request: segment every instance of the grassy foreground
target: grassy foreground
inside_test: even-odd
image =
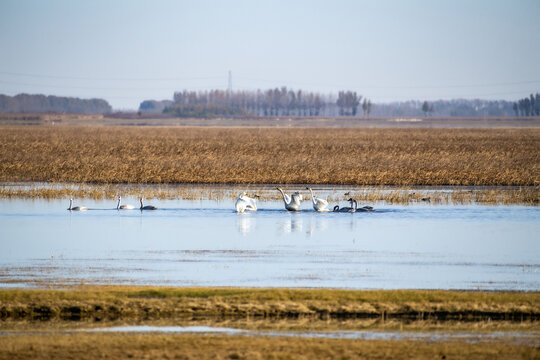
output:
[[[395,290],[387,291],[362,291],[323,289],[163,288],[159,287],[83,286],[69,289],[0,289],[0,329],[6,332],[0,335],[0,359],[147,359],[423,359],[537,359],[540,355],[536,342],[491,341],[467,342],[460,340],[435,342],[415,340],[371,340],[293,337],[186,334],[80,332],[75,329],[138,324],[197,326],[216,326],[262,330],[323,331],[358,329],[431,331],[476,331],[489,333],[493,331],[523,331],[534,334],[538,331],[537,321],[540,315],[540,293]],[[406,321],[398,324],[392,318],[412,319],[460,318],[458,322],[425,322]],[[373,327],[366,318],[377,318],[378,326]],[[180,320],[186,315],[191,316],[190,320]],[[334,318],[350,319],[342,321]]]
[[[225,336],[140,334],[88,334],[75,333],[67,335],[32,335],[0,336],[0,359],[12,360],[23,359],[192,359],[372,359],[536,359],[540,356],[540,349],[531,345],[500,344],[496,343],[435,342],[363,340],[321,339]]]
[[[323,289],[254,289],[232,288],[179,288],[100,286],[84,286],[63,290],[17,289],[0,289],[0,319],[60,319],[71,320],[94,319],[100,320],[123,319],[159,319],[183,316],[207,316],[283,318],[313,317],[318,318],[357,318],[463,320],[540,320],[540,293],[439,291],[427,290],[376,290],[370,291]]]
[[[99,183],[186,183],[257,184],[268,183],[291,184],[424,185],[501,185],[540,186],[540,128],[454,129],[357,128],[351,129],[317,128],[153,128],[127,127],[5,127],[0,130],[0,181],[94,182]]]

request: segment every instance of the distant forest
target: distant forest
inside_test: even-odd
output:
[[[112,109],[108,102],[102,99],[83,99],[68,97],[48,96],[42,95],[20,94],[12,97],[0,94],[0,112],[50,112],[65,113],[88,114],[97,114],[110,113]]]
[[[516,102],[501,100],[468,100],[464,99],[442,100],[430,102],[413,100],[401,102],[381,103],[374,103],[353,91],[340,91],[337,95],[289,89],[285,87],[272,89],[251,91],[227,91],[221,90],[199,91],[190,91],[186,90],[174,93],[173,100],[146,100],[141,103],[139,109],[140,113],[164,113],[172,116],[187,117],[280,116],[306,117],[311,116],[389,116],[393,117],[400,116],[408,117],[421,116],[466,117],[477,117],[492,116],[496,117],[521,116],[540,116],[540,94],[532,95]]]
[[[458,99],[430,101],[412,100],[403,102],[375,103],[353,91],[341,91],[336,94],[325,94],[281,87],[272,89],[251,91],[230,91],[220,90],[175,92],[172,100],[144,100],[139,107],[139,113],[158,114],[164,116],[206,118],[217,117],[281,117],[285,116],[296,117],[335,117],[339,116],[412,117],[430,116],[449,117],[483,117],[540,116],[540,93],[531,94],[515,102],[503,100],[476,100]],[[0,94],[0,112],[46,112],[88,114],[100,114],[111,113],[113,109],[107,101],[102,99],[85,99],[42,95],[20,94],[12,97]]]

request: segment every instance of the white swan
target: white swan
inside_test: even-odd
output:
[[[300,203],[303,199],[301,194],[297,192],[294,193],[290,196],[284,193],[282,189],[280,188],[275,188],[280,191],[282,195],[286,210],[291,211],[298,211],[300,208]]]
[[[310,191],[311,195],[312,202],[314,210],[320,212],[324,212],[329,211],[328,207],[328,203],[325,199],[315,197],[311,188],[307,187],[306,189]]]
[[[236,211],[240,213],[242,213],[247,210],[253,211],[257,211],[257,207],[256,200],[252,198],[248,197],[246,192],[242,192],[237,200],[235,204]]]
[[[121,200],[121,196],[118,196],[117,209],[118,210],[131,210],[135,208],[133,205],[130,205],[126,204],[120,205]]]
[[[73,202],[73,198],[70,198],[70,202],[69,207],[67,210],[74,211],[84,211],[88,210],[88,208],[84,206],[80,206],[72,207]]]
[[[351,213],[356,212],[355,199],[354,201],[351,197],[348,201],[350,202],[351,206],[352,207],[344,207],[340,208],[339,205],[337,205],[333,208],[333,212],[347,212]]]
[[[152,205],[148,205],[144,206],[143,203],[143,198],[141,197],[139,198],[140,202],[140,210],[157,210],[157,207],[156,207]]]

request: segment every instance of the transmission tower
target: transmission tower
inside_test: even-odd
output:
[[[228,76],[228,89],[227,89],[230,94],[232,91],[232,73],[229,69]]]

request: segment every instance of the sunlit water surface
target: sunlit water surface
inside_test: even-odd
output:
[[[232,200],[216,201],[155,200],[147,202],[160,207],[157,211],[117,211],[113,201],[80,201],[91,209],[85,212],[68,212],[66,200],[40,200],[0,199],[0,286],[39,286],[86,283],[185,286],[310,287],[369,289],[445,289],[540,290],[540,208],[524,206],[451,206],[425,205],[403,206],[378,204],[374,213],[315,213],[307,200],[303,204],[304,211],[293,213],[285,211],[281,202],[260,202],[258,212],[237,214]],[[124,201],[136,205],[136,199],[128,198]]]
[[[56,330],[24,331],[16,331],[8,330],[0,331],[0,336],[39,334],[70,334],[78,332],[107,333],[140,333],[185,334],[244,336],[286,337],[305,338],[322,338],[368,340],[397,340],[418,341],[437,342],[462,341],[470,343],[490,342],[535,345],[540,345],[540,340],[537,333],[517,332],[492,332],[488,333],[476,332],[450,332],[446,331],[426,332],[398,331],[347,330],[321,331],[285,331],[251,330],[224,327],[204,326],[152,326],[142,325],[140,326],[124,326],[60,331]]]

